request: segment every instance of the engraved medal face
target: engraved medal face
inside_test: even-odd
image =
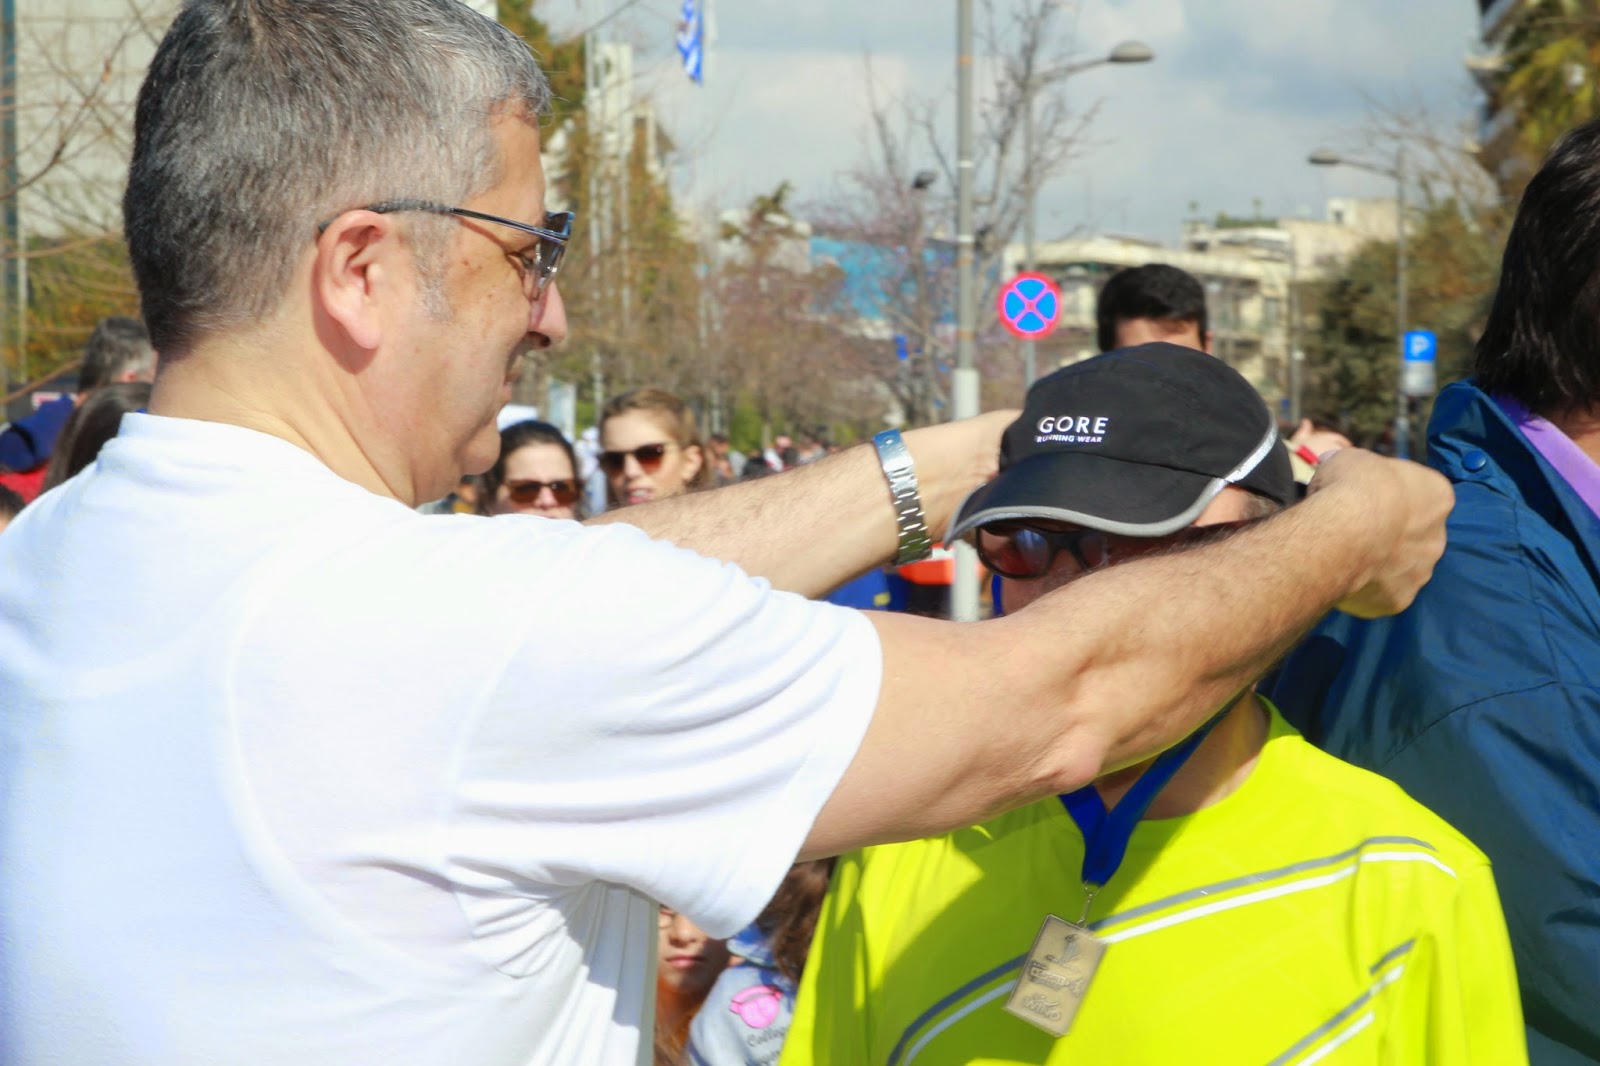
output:
[[[1023,961],[1016,986],[1004,1007],[1007,1011],[1058,1038],[1068,1032],[1107,946],[1086,929],[1050,914],[1046,919],[1032,949]]]

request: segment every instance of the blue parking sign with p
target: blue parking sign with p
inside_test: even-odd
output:
[[[1435,365],[1438,347],[1436,335],[1430,330],[1414,330],[1406,333],[1404,337],[1401,373],[1401,390],[1404,395],[1412,397],[1424,397],[1432,395],[1436,389]]]
[[[1410,361],[1435,362],[1437,353],[1437,337],[1431,330],[1413,330],[1405,334],[1405,360]]]

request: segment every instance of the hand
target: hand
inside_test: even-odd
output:
[[[1361,618],[1376,618],[1404,611],[1430,576],[1445,547],[1445,524],[1455,501],[1449,480],[1425,466],[1408,461],[1385,458],[1354,448],[1339,450],[1326,458],[1308,487],[1308,494],[1339,496],[1340,513],[1359,518],[1358,531],[1369,537],[1371,565],[1356,587],[1338,603],[1338,609]]]
[[[1289,444],[1296,449],[1304,447],[1320,459],[1333,451],[1353,447],[1352,442],[1345,436],[1335,430],[1318,428],[1310,419],[1302,419],[1301,423],[1289,440]]]
[[[936,541],[943,535],[956,509],[969,493],[997,474],[1001,435],[1022,413],[1017,410],[1003,410],[983,414],[975,417],[906,432],[903,437],[913,457],[928,528]]]

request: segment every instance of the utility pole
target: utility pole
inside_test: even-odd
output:
[[[1023,211],[1024,247],[1024,271],[1031,273],[1037,270],[1036,202],[1037,188],[1036,168],[1034,158],[1034,94],[1036,80],[1031,74],[1024,89],[1025,98],[1023,124],[1023,176],[1025,205]],[[1024,392],[1029,389],[1037,377],[1037,360],[1036,343],[1032,340],[1022,340],[1024,360]]]
[[[1,178],[3,197],[0,224],[4,231],[0,255],[4,256],[3,284],[4,293],[0,300],[0,339],[0,352],[13,344],[21,381],[26,382],[29,376],[26,352],[26,302],[22,271],[24,263],[18,202],[19,170],[17,124],[18,117],[16,53],[17,19],[15,0],[0,0],[0,159],[4,159]],[[4,377],[4,368],[0,365],[0,378]],[[10,382],[1,382],[8,390]]]
[[[1397,269],[1397,336],[1399,351],[1399,362],[1396,369],[1396,386],[1395,455],[1399,458],[1409,458],[1411,438],[1410,417],[1410,401],[1405,390],[1405,349],[1408,326],[1408,301],[1406,213],[1407,209],[1406,164],[1404,147],[1397,149],[1395,166],[1397,215],[1396,227]]]
[[[603,62],[600,54],[602,45],[600,29],[595,26],[585,36],[585,120],[588,136],[588,202],[585,228],[589,235],[588,245],[596,282],[602,286],[606,274],[601,268],[604,251],[607,209],[604,202],[606,186],[601,173],[601,164],[605,157],[604,136]],[[591,384],[595,424],[598,425],[605,397],[602,351],[597,344],[591,354]]]
[[[1119,44],[1105,57],[1075,63],[1039,72],[1029,72],[1022,87],[1023,100],[1022,136],[1023,142],[1023,193],[1024,271],[1031,272],[1037,271],[1036,203],[1038,188],[1037,166],[1034,153],[1035,125],[1034,98],[1039,88],[1106,64],[1137,64],[1151,62],[1155,57],[1154,51],[1141,41],[1126,41]],[[1033,384],[1037,374],[1035,341],[1023,341],[1025,389]]]
[[[973,0],[958,0],[957,205],[957,316],[956,359],[951,388],[951,416],[956,419],[977,416],[979,409],[979,381],[975,363],[976,289],[973,213],[974,161]],[[978,614],[978,579],[975,552],[965,541],[949,546],[954,553],[954,578],[951,593],[951,616],[958,621],[976,621]]]

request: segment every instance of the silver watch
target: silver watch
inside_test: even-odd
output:
[[[898,429],[888,429],[874,435],[873,440],[885,475],[888,480],[898,528],[898,550],[893,565],[902,565],[927,558],[932,552],[933,543],[925,520],[912,458]]]

